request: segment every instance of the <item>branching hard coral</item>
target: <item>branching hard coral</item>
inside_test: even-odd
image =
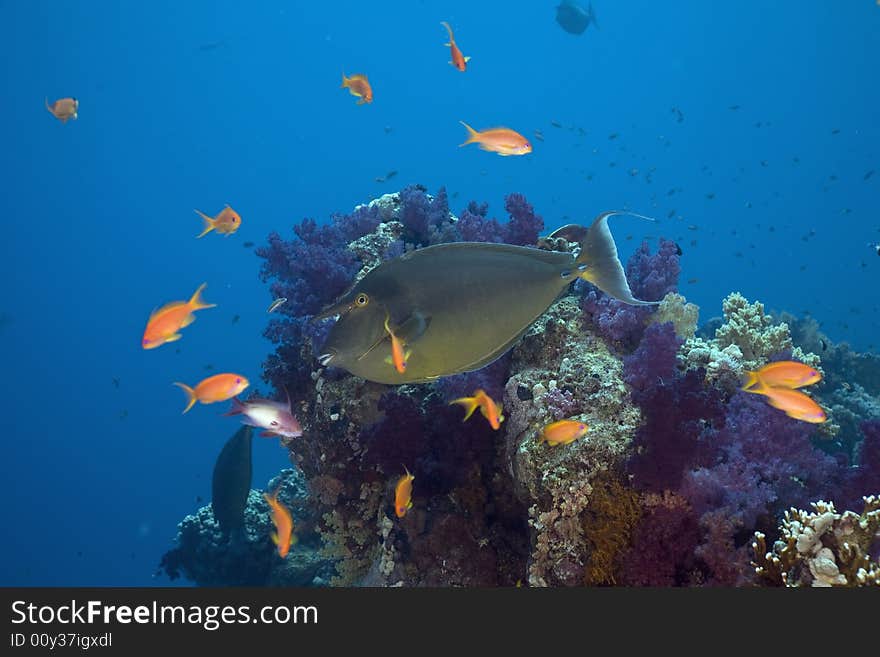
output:
[[[650,323],[661,323],[672,322],[678,337],[685,339],[694,337],[696,330],[699,314],[699,307],[692,303],[688,303],[685,297],[675,292],[669,292],[663,298],[656,311],[650,318]]]
[[[839,514],[830,502],[819,501],[811,504],[813,511],[803,511],[793,507],[785,513],[780,529],[780,539],[774,543],[772,550],[767,550],[766,535],[757,531],[752,546],[754,557],[752,564],[760,581],[766,585],[795,587],[800,586],[812,586],[816,587],[880,585],[880,562],[871,561],[870,550],[880,531],[880,496],[863,497],[864,508],[861,514],[850,511]]]

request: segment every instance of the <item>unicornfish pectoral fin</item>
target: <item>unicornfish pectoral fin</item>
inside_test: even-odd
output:
[[[588,229],[581,243],[581,250],[575,262],[580,277],[592,283],[607,294],[618,300],[631,305],[655,305],[661,301],[643,301],[634,297],[627,281],[623,267],[618,256],[617,248],[607,222],[610,216],[628,214],[651,220],[647,217],[624,211],[609,211],[599,215]]]
[[[411,315],[404,320],[395,330],[395,335],[406,344],[411,344],[420,338],[425,332],[429,326],[432,318],[419,311],[414,311]]]

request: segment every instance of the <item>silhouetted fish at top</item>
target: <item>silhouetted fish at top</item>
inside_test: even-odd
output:
[[[252,429],[248,426],[244,426],[226,442],[219,455],[214,466],[212,482],[212,508],[214,516],[220,525],[222,532],[227,536],[244,526],[244,513],[252,479]]]
[[[563,0],[557,7],[556,20],[565,31],[574,34],[582,34],[592,22],[598,29],[598,26],[591,2],[586,10],[572,0]]]
[[[468,242],[441,244],[409,252],[375,267],[336,302],[314,317],[315,321],[338,315],[318,358],[322,365],[338,366],[368,380],[390,384],[422,382],[483,367],[505,353],[576,278],[585,278],[613,297],[631,305],[649,305],[656,302],[635,300],[630,289],[606,220],[613,215],[635,213],[613,211],[600,214],[589,228],[569,224],[550,235],[580,242],[580,255],[505,244]],[[410,355],[401,373],[387,361],[391,351],[390,333],[398,338]],[[387,317],[391,330],[385,330]]]

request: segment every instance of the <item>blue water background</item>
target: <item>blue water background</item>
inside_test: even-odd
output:
[[[505,193],[524,192],[550,228],[620,206],[659,217],[657,225],[623,217],[611,226],[626,257],[645,235],[675,238],[683,249],[682,291],[701,307],[701,320],[720,314],[721,298],[734,289],[773,308],[812,313],[833,340],[876,349],[880,260],[865,244],[879,240],[880,140],[877,64],[880,10],[873,0],[710,3],[699,0],[595,2],[600,28],[573,37],[554,22],[554,2],[259,2],[87,2],[0,0],[2,206],[4,211],[0,352],[4,375],[0,585],[166,585],[152,576],[182,517],[209,501],[212,462],[238,421],[220,416],[226,405],[198,406],[182,417],[184,398],[171,381],[195,383],[212,370],[241,372],[266,394],[259,367],[272,346],[262,337],[270,295],[257,276],[260,262],[243,242],[261,243],[272,229],[288,237],[292,223],[310,215],[320,221],[410,183],[448,188],[456,214],[472,199],[489,201],[491,213],[502,218]],[[150,311],[161,303],[188,298],[201,282],[217,308],[202,311],[177,343],[146,352],[138,344]],[[532,139],[535,153],[515,159],[457,146],[466,136],[459,119],[481,128],[506,124]],[[244,224],[235,236],[195,238],[202,226],[193,208],[214,215],[226,202],[240,212]],[[255,441],[254,487],[260,487],[288,461],[276,440]],[[376,101],[363,107],[339,85],[342,71],[368,73]],[[71,95],[81,100],[79,120],[62,126],[43,107],[44,100]],[[441,19],[452,23],[460,48],[473,59],[464,75],[450,66]],[[374,181],[394,169],[399,174],[385,184]]]

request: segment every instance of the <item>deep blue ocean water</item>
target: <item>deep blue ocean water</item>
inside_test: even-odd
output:
[[[720,314],[722,298],[735,289],[774,308],[815,315],[830,338],[877,351],[879,257],[867,244],[880,241],[880,135],[877,75],[880,11],[874,0],[719,3],[596,0],[598,25],[577,36],[564,32],[554,20],[555,2],[259,2],[63,2],[0,0],[0,58],[4,63],[0,128],[4,229],[0,310],[0,355],[5,373],[1,585],[168,585],[152,577],[182,518],[210,500],[211,469],[219,449],[239,423],[219,415],[225,405],[199,406],[182,416],[184,398],[171,381],[195,383],[213,369],[240,372],[267,395],[259,370],[272,346],[262,336],[270,294],[257,277],[260,261],[243,242],[263,243],[272,229],[289,237],[291,224],[309,216],[320,221],[411,183],[447,188],[456,214],[472,199],[490,202],[490,213],[502,218],[504,194],[522,191],[551,228],[621,206],[659,218],[656,225],[621,217],[611,225],[625,258],[645,236],[675,238],[683,248],[682,292],[701,307],[701,321]],[[176,344],[144,352],[139,343],[150,310],[166,301],[188,298],[202,281],[216,309],[204,310]],[[533,140],[532,155],[504,158],[459,144],[466,138],[459,119],[479,128],[509,125]],[[202,225],[193,208],[215,215],[228,202],[242,215],[242,228],[228,239],[214,234],[195,240]],[[289,461],[276,441],[255,441],[254,487],[260,487]],[[368,73],[376,99],[362,107],[340,85],[342,71]],[[80,99],[79,119],[62,126],[42,104],[66,95]],[[459,47],[472,58],[466,74],[452,69],[441,19],[451,22]],[[399,174],[383,184],[375,181],[394,169]]]

